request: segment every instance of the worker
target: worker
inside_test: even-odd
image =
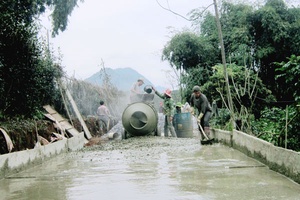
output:
[[[157,91],[156,91],[154,87],[152,87],[152,88],[156,95],[163,99],[163,107],[162,105],[163,111],[164,116],[165,114],[164,131],[164,136],[167,137],[169,136],[169,130],[171,134],[171,136],[176,137],[177,137],[174,127],[172,123],[174,114],[174,102],[171,95],[172,90],[168,89],[162,94]]]
[[[140,86],[144,84],[144,80],[141,78],[139,78],[132,86],[130,90],[130,103],[133,103],[138,101],[141,100],[139,96],[139,94],[141,94],[140,90]]]
[[[160,102],[159,105],[159,113],[163,113],[163,102]]]
[[[189,103],[187,101],[184,105],[183,104],[181,109],[183,113],[185,113],[190,112],[191,114],[191,109],[192,109]]]
[[[104,101],[102,99],[100,102],[100,105],[97,110],[97,114],[99,118],[99,123],[100,131],[103,131],[108,132],[110,124],[110,115],[111,117],[109,109],[104,105]],[[103,122],[105,126],[105,128],[102,128]]]
[[[181,102],[177,102],[175,106],[175,110],[176,114],[178,114],[182,113],[182,108],[183,104],[182,106]]]
[[[197,118],[197,122],[200,130],[200,126],[202,127],[202,131],[203,129],[205,134],[208,138],[208,139],[212,139],[210,136],[210,127],[209,122],[211,117],[212,109],[210,104],[206,96],[202,93],[201,94],[200,87],[197,85],[193,87],[193,92],[190,99],[190,106],[196,110],[193,111],[196,118]],[[207,140],[207,139],[203,134],[201,130],[200,131],[202,140]]]

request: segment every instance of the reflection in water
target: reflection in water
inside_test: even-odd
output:
[[[0,199],[10,200],[23,199],[59,199],[63,200],[66,199],[66,191],[65,189],[72,180],[69,174],[72,170],[67,173],[65,173],[68,168],[72,169],[74,165],[72,159],[64,159],[69,157],[66,155],[62,155],[54,159],[41,165],[36,166],[31,169],[14,175],[0,181]]]
[[[1,199],[51,199],[55,200],[108,199],[143,199],[147,200],[158,199],[171,200],[192,199],[229,199],[233,200],[248,199],[299,199],[300,191],[299,185],[265,167],[260,163],[230,148],[217,144],[210,146],[200,146],[199,142],[194,139],[172,138],[145,138],[141,137],[119,142],[112,142],[87,151],[75,152],[59,156],[31,169],[15,175],[8,179],[0,180]]]

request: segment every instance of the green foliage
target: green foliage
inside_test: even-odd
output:
[[[208,12],[204,17],[203,21],[201,22],[200,23],[200,27],[201,35],[202,35],[208,38],[208,39],[214,46],[218,46],[219,44],[218,34],[217,29],[215,16]]]
[[[212,64],[216,61],[216,57],[217,53],[209,41],[205,40],[204,37],[200,37],[195,34],[188,32],[183,32],[174,36],[166,45],[163,50],[162,60],[167,60],[171,66],[180,71],[181,75],[180,74],[181,96],[182,99],[189,99],[189,92],[194,85],[201,85],[205,83],[209,78],[211,72],[211,68]]]
[[[210,122],[212,127],[219,129],[227,130],[231,129],[229,127],[230,117],[230,113],[228,109],[220,108],[222,109],[218,109],[218,114],[213,116]]]
[[[278,140],[280,135],[280,131],[284,128],[285,120],[285,110],[279,109],[280,108],[275,108],[267,109],[267,108],[262,111],[262,115],[260,119],[253,122],[252,124],[252,128],[253,134],[260,138],[272,143],[278,145]]]
[[[287,91],[287,86],[276,80],[276,66],[273,62],[281,62],[292,55],[300,55],[299,42],[300,44],[300,9],[295,7],[289,8],[283,0],[268,0],[265,4],[255,8],[252,4],[223,2],[221,6],[221,13],[220,18],[226,54],[226,58],[227,62],[239,65],[244,65],[248,68],[259,72],[259,77],[263,82],[272,92],[278,100],[289,101],[293,99],[290,93],[281,91]],[[215,62],[211,66],[220,63],[219,43],[215,20],[215,16],[208,12],[200,23],[201,30],[200,36],[205,38],[203,42],[209,42],[217,51]]]
[[[300,152],[300,138],[299,134],[300,122],[299,124],[300,117],[298,108],[289,105],[288,110],[288,119],[286,119],[286,109],[274,108],[269,109],[267,108],[262,111],[262,117],[258,120],[252,121],[252,128],[253,134],[262,139],[272,143],[275,145],[283,147],[285,146],[285,137],[286,121],[288,121],[287,132],[287,148],[295,150]]]
[[[258,97],[271,100],[275,100],[271,93],[253,71],[246,68],[242,66],[238,66],[234,64],[227,64],[227,71],[230,84],[230,88],[232,92],[232,97],[234,102],[234,106],[240,110],[241,105],[245,106],[249,108],[251,107],[251,101],[253,101]],[[202,86],[203,92],[205,92],[210,99],[210,101],[217,100],[219,107],[222,102],[222,95],[227,103],[226,95],[226,91],[224,75],[224,70],[223,65],[217,65],[213,67],[213,73],[209,80]],[[249,97],[250,104],[246,102],[241,98],[246,95]]]
[[[230,64],[232,65],[227,65],[227,71],[229,79],[231,94],[232,92],[233,105],[235,109],[235,116],[237,125],[237,129],[241,130],[245,132],[251,132],[251,124],[250,119],[254,116],[259,119],[260,115],[260,111],[269,104],[266,103],[274,99],[274,98],[270,91],[266,87],[253,71],[242,66],[238,66],[234,64]],[[226,94],[226,88],[224,76],[224,70],[223,65],[217,65],[213,67],[214,72],[210,78],[201,88],[203,92],[208,98],[210,102],[216,101],[218,108],[228,108],[228,100]]]
[[[224,45],[226,53],[227,67],[232,97],[237,119],[242,121],[247,129],[251,128],[254,120],[262,119],[262,123],[258,126],[266,129],[268,133],[264,134],[263,138],[274,143],[277,136],[270,135],[269,133],[278,128],[275,122],[269,121],[261,116],[261,111],[275,105],[275,100],[286,102],[299,101],[299,58],[291,55],[300,55],[300,7],[288,7],[284,0],[267,0],[265,4],[258,7],[241,3],[235,4],[226,2],[222,2],[220,19],[222,27]],[[215,21],[215,17],[212,13],[207,12],[200,22],[200,34],[197,39],[196,35],[188,39],[187,35],[184,37],[179,34],[174,37],[166,46],[163,53],[164,58],[173,66],[177,69],[183,69],[181,82],[184,83],[185,97],[188,98],[193,85],[200,85],[203,92],[209,98],[210,102],[217,101],[218,107],[226,108],[227,99],[223,66],[219,65],[220,61],[220,54],[218,34]],[[294,134],[300,129],[296,119],[289,124],[289,147],[295,149],[300,149],[297,145],[298,137]],[[191,65],[186,62],[185,58],[192,58],[193,52],[200,52],[207,59],[203,60],[199,59]],[[184,41],[194,41],[195,45],[192,53]],[[202,16],[199,10],[194,10],[192,14],[195,20],[195,16]],[[203,49],[198,51],[197,46]],[[282,138],[281,132],[278,138]],[[290,59],[286,63],[286,58]],[[268,116],[264,112],[263,116]],[[282,144],[282,141],[277,143]]]
[[[183,74],[181,78],[181,82],[184,83],[185,83],[185,88],[183,92],[183,99],[185,99],[189,100],[191,94],[192,88],[196,85],[202,86],[203,85],[210,79],[211,72],[212,71],[201,67],[195,67],[197,68],[188,69],[186,74]]]
[[[38,40],[38,29],[34,21],[36,15],[45,11],[45,1],[7,1],[5,0],[0,2],[0,17],[3,21],[0,24],[0,84],[1,98],[0,109],[2,114],[8,116],[17,116],[22,115],[26,117],[39,116],[39,112],[44,104],[54,104],[59,101],[59,94],[56,88],[56,79],[62,77],[62,69],[57,65],[54,62],[49,51],[43,51],[43,45]]]
[[[249,17],[249,30],[252,37],[252,47],[254,55],[254,59],[255,63],[259,63],[258,68],[260,71],[260,76],[263,81],[275,94],[278,100],[291,100],[292,96],[288,93],[283,94],[282,92],[286,90],[286,87],[279,82],[275,82],[276,72],[276,66],[273,62],[281,62],[293,54],[300,55],[299,43],[300,39],[299,29],[300,25],[299,21],[300,17],[300,8],[288,8],[283,0],[269,0],[263,7],[252,13]]]
[[[206,41],[202,38],[193,33],[189,32],[184,32],[175,35],[165,46],[163,50],[162,60],[167,60],[171,66],[178,70],[186,70],[200,66],[204,68],[209,68],[213,62],[215,57],[214,49],[211,44]]]
[[[33,0],[29,1],[13,0],[1,0],[0,7],[1,14],[0,15],[4,22],[4,26],[9,26],[17,23],[23,26],[31,26],[35,19],[38,15],[45,12],[48,7],[53,9],[51,16],[52,17],[53,31],[52,35],[57,36],[59,31],[63,31],[67,28],[68,18],[71,14],[73,10],[77,5],[78,0]],[[79,0],[82,2],[84,0]]]
[[[242,4],[234,4],[225,2],[222,4],[221,15],[221,19],[220,19],[222,26],[223,39],[227,58],[231,63],[235,63],[238,65],[244,65],[252,62],[251,48],[251,36],[248,30],[248,23],[247,19],[249,14],[253,13],[253,9],[250,5]]]
[[[276,76],[276,79],[280,82],[286,83],[282,85],[285,85],[289,87],[286,87],[285,93],[289,93],[294,95],[293,96],[297,102],[300,102],[300,89],[299,84],[300,70],[300,56],[297,56],[293,55],[289,58],[287,59],[290,61],[286,62],[276,63],[280,68],[277,68],[279,75]]]
[[[275,81],[276,71],[277,66],[273,62],[281,62],[293,54],[300,55],[299,43],[300,41],[300,8],[288,8],[284,1],[280,0],[268,0],[266,4],[256,8],[252,5],[241,3],[235,4],[227,2],[223,2],[221,8],[221,22],[227,61],[253,70],[257,72],[260,79],[272,92],[278,100],[290,101],[292,98],[291,93],[281,91],[287,91],[287,86]],[[181,33],[174,36],[164,49],[163,56],[163,60],[168,60],[171,65],[177,69],[183,69],[181,82],[186,84],[185,88],[188,92],[190,85],[197,84],[204,84],[207,75],[211,74],[211,67],[220,63],[220,55],[218,33],[216,28],[215,17],[211,13],[207,12],[200,23],[200,36],[190,33]],[[194,10],[192,16],[202,16],[199,10]],[[194,74],[198,76],[195,79],[190,77]],[[196,22],[199,22],[197,17]]]
[[[68,22],[68,18],[71,14],[74,9],[77,5],[78,0],[47,0],[47,5],[53,7],[53,11],[51,15],[53,28],[52,36],[54,36],[58,35],[59,31],[63,31],[66,29]],[[80,1],[83,2],[83,0]]]

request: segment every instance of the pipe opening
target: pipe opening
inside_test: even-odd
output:
[[[141,129],[146,125],[148,121],[147,117],[143,112],[139,111],[133,113],[130,119],[130,123],[133,128],[137,129]]]

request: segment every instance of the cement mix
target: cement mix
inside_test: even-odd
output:
[[[271,170],[263,164],[232,148],[219,144],[201,146],[199,139],[195,138],[167,138],[150,136],[152,137],[135,137],[124,140],[109,141],[96,146],[86,147],[78,151],[62,154],[35,167],[10,176],[0,180],[0,199],[50,199],[57,200],[96,199],[166,199],[196,199],[216,199],[229,200],[274,199],[296,200],[300,199],[300,185]]]

